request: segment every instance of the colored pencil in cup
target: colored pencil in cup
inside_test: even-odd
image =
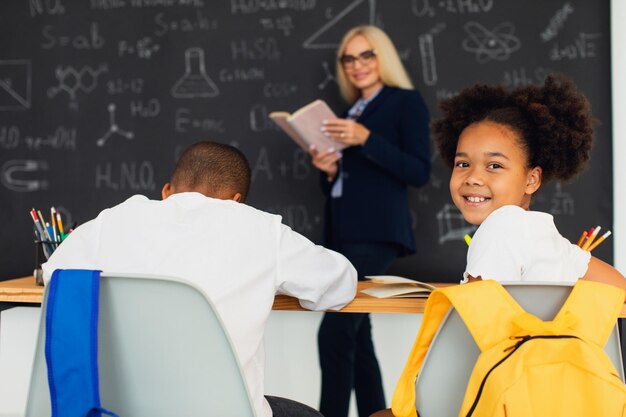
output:
[[[586,239],[589,239],[591,236],[594,230],[594,229],[592,226],[587,233],[586,231],[586,235],[585,237],[579,246],[582,248],[586,242]]]
[[[593,233],[589,236],[585,242],[582,247],[583,250],[587,251],[590,246],[591,245],[601,229],[601,226],[596,226],[598,227],[594,228]]]
[[[594,249],[600,244],[608,237],[611,235],[611,231],[608,231],[603,234],[603,235],[590,245],[587,251],[591,252]]]

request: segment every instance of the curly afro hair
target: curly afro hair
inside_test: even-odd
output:
[[[571,81],[561,75],[549,75],[542,86],[531,85],[508,92],[501,86],[476,85],[462,90],[458,96],[444,100],[439,104],[444,116],[433,123],[432,128],[440,155],[448,166],[453,167],[458,140],[463,130],[471,124],[482,121],[491,121],[508,127],[518,134],[520,144],[527,154],[529,167],[542,167],[542,178],[545,183],[552,179],[569,180],[582,172],[589,158],[594,136],[593,125],[594,121],[587,99],[579,92]]]

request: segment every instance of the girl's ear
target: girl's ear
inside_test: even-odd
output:
[[[162,189],[162,200],[164,200],[170,196],[173,192],[173,190],[170,182],[166,182]]]
[[[525,189],[526,195],[531,195],[535,193],[540,187],[542,182],[542,171],[541,167],[537,166],[530,169],[527,175],[526,191]]]

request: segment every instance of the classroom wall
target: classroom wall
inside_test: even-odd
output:
[[[626,142],[623,138],[626,134],[626,80],[624,76],[626,72],[626,52],[623,47],[626,43],[626,33],[623,29],[623,23],[626,18],[626,2],[619,0],[611,0],[611,22],[612,86],[613,126],[613,145],[614,213],[614,223],[613,227],[614,237],[614,264],[622,273],[626,275],[626,166],[623,159],[626,155]]]

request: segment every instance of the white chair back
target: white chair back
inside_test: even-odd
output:
[[[98,337],[98,357],[101,405],[120,416],[147,417],[195,416],[250,417],[255,416],[238,360],[220,320],[211,303],[201,290],[189,283],[173,278],[150,276],[103,274],[101,278]],[[51,414],[44,350],[45,326],[46,290],[42,307],[42,313],[26,412],[26,417],[39,417]]]

